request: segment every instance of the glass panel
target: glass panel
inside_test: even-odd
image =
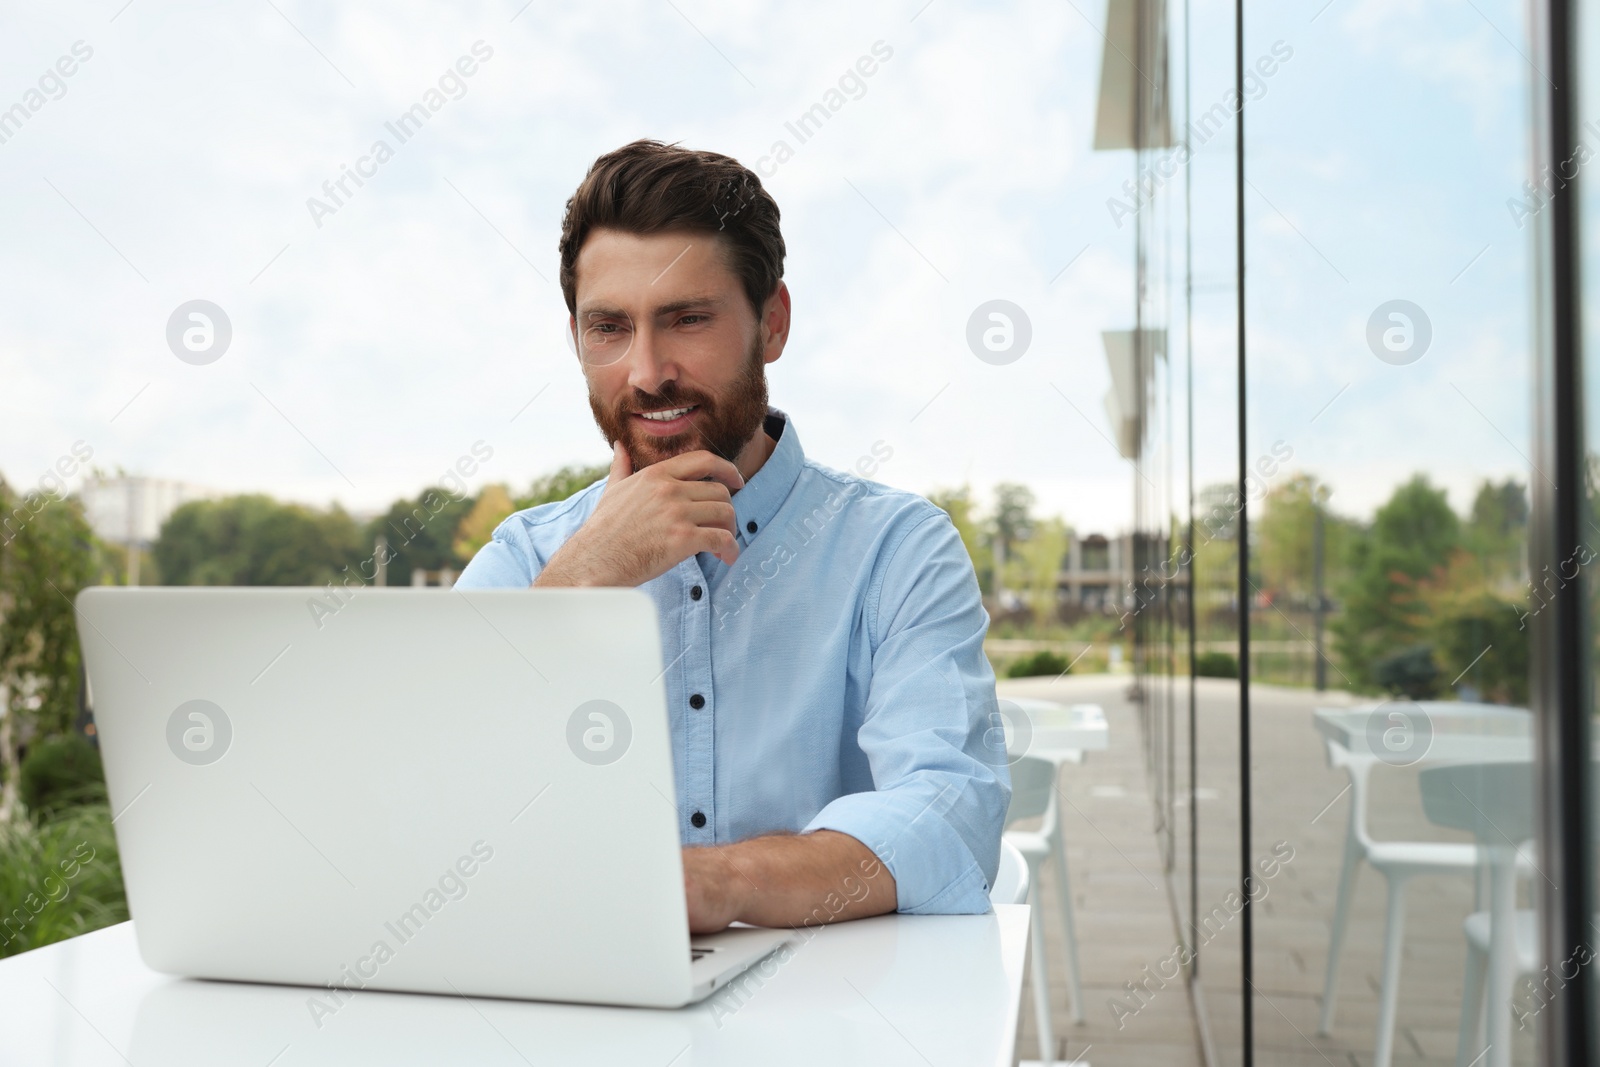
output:
[[[1530,241],[1516,205],[1528,150],[1529,51],[1518,9],[1498,6],[1251,6],[1246,37],[1249,538],[1251,566],[1244,598],[1251,614],[1254,960],[1254,1045],[1259,1062],[1455,1058],[1466,974],[1483,972],[1490,929],[1515,931],[1517,910],[1530,908],[1542,864],[1526,843],[1533,836],[1525,558],[1530,470]],[[1490,984],[1487,1009],[1467,1000],[1495,1045],[1483,1062],[1533,1062],[1533,1029],[1516,1025],[1507,963]],[[1319,631],[1323,644],[1325,690],[1317,689]],[[1485,1046],[1469,1027],[1468,1064]]]
[[[1581,350],[1583,357],[1586,457],[1584,542],[1579,551],[1579,561],[1589,563],[1600,553],[1600,182],[1595,181],[1593,153],[1600,152],[1600,78],[1594,76],[1600,62],[1600,17],[1591,5],[1573,4],[1578,30],[1578,138],[1587,151],[1578,155],[1579,247],[1578,270],[1582,296]],[[1597,948],[1593,926],[1583,932],[1582,951],[1574,950],[1573,957],[1541,968],[1532,988],[1524,991],[1532,1004],[1541,1005],[1561,990],[1586,952],[1592,957]],[[1592,641],[1600,642],[1600,583],[1590,570],[1586,589],[1589,606],[1586,620]],[[1598,700],[1590,720],[1591,742],[1600,732],[1600,643],[1590,657],[1591,697]],[[1592,840],[1588,863],[1591,898],[1600,893],[1600,850]],[[1590,812],[1600,812],[1600,776],[1591,775],[1587,785]],[[1600,984],[1591,977],[1589,1019],[1600,1018]],[[1600,1038],[1590,1052],[1590,1063],[1600,1054]],[[1589,911],[1600,912],[1600,899],[1591,899]],[[1564,173],[1574,173],[1570,163]]]

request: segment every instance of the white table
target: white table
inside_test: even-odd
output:
[[[1011,1065],[1030,921],[1027,906],[998,905],[992,913],[974,916],[883,916],[822,928],[767,980],[750,973],[699,1004],[676,1010],[617,1008],[365,991],[317,1028],[306,1006],[307,988],[177,979],[149,971],[139,957],[129,922],[0,961],[0,1062],[38,1067],[233,1065],[304,1067],[315,1064],[563,1064],[692,1067],[721,1064],[996,1065]]]
[[[1008,748],[1012,755],[1032,754],[1060,762],[1081,762],[1083,752],[1109,749],[1109,731],[1103,707],[1095,704],[1065,704],[1037,698],[1007,696],[1000,694],[1001,705],[1008,703],[1021,710],[1027,720],[1026,726],[1008,722],[1007,734]]]
[[[1347,708],[1318,708],[1313,712],[1315,727],[1322,736],[1356,755],[1374,754],[1367,738],[1367,725],[1373,712],[1393,710],[1426,716],[1432,731],[1432,742],[1418,762],[1453,762],[1499,759],[1533,759],[1532,714],[1526,709],[1479,703],[1431,701],[1416,702],[1394,701]]]

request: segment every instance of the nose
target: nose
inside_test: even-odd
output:
[[[632,343],[624,358],[627,368],[627,381],[630,386],[646,394],[659,395],[665,382],[676,381],[679,376],[679,369],[670,354],[669,347],[659,342],[649,325],[635,329]]]

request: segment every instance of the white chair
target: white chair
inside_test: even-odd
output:
[[[1464,843],[1375,841],[1367,829],[1368,777],[1377,758],[1369,753],[1355,753],[1331,740],[1327,744],[1329,765],[1347,771],[1351,785],[1348,828],[1331,932],[1320,1021],[1317,1033],[1325,1036],[1331,1031],[1336,1006],[1338,967],[1356,872],[1363,860],[1385,877],[1387,885],[1387,912],[1375,1050],[1373,1067],[1390,1067],[1396,1018],[1404,931],[1404,892],[1408,880],[1419,875],[1476,873],[1481,853],[1476,845]]]
[[[1013,844],[1003,839],[1000,844],[999,868],[989,894],[992,904],[1023,904],[1028,902],[1031,882],[1027,860]]]
[[[1054,1063],[1054,1038],[1052,1029],[1043,918],[1039,908],[1039,872],[1045,858],[1054,854],[1068,958],[1068,975],[1074,1022],[1083,1022],[1082,1002],[1070,884],[1060,827],[1058,797],[1055,787],[1058,768],[1054,761],[1036,756],[1019,756],[1011,766],[1012,796],[1006,819],[1007,826],[1024,819],[1041,819],[1036,830],[1007,830],[1002,838],[1025,858],[1028,872],[1028,903],[1032,905],[1030,974],[1033,988],[1042,1063]]]
[[[1469,1067],[1477,1058],[1470,1055],[1472,1051],[1485,1049],[1485,1008],[1487,997],[1487,974],[1490,968],[1492,937],[1492,917],[1489,911],[1479,911],[1468,917],[1463,925],[1468,948],[1456,1061],[1458,1067]],[[1535,911],[1523,909],[1514,912],[1513,969],[1518,976],[1532,975],[1540,969],[1537,929]]]
[[[1512,985],[1517,973],[1531,973],[1539,967],[1535,913],[1516,909],[1516,885],[1519,868],[1535,869],[1530,840],[1535,832],[1533,764],[1519,759],[1433,766],[1422,771],[1418,782],[1426,815],[1437,824],[1474,833],[1490,885],[1488,911],[1477,911],[1465,920],[1464,931],[1468,949],[1456,1062],[1463,1065],[1487,1058],[1488,1067],[1510,1067]]]

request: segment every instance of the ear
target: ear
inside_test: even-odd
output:
[[[765,344],[763,361],[767,364],[775,362],[782,354],[790,331],[792,307],[790,293],[785,282],[781,280],[764,305],[760,327]]]

